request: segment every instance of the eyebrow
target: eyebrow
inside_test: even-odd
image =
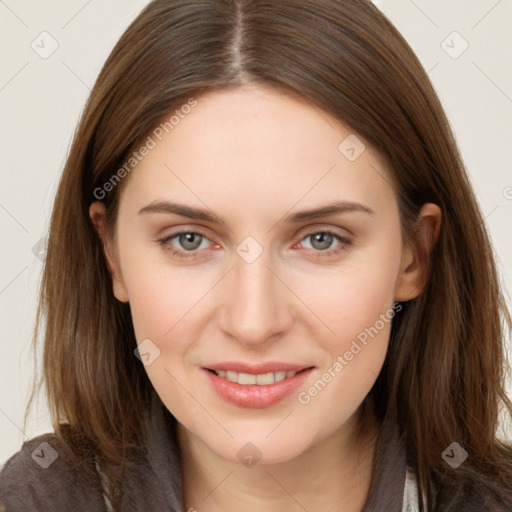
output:
[[[226,224],[224,219],[212,212],[204,209],[196,208],[176,203],[172,203],[167,201],[155,201],[140,209],[138,213],[143,214],[155,213],[174,214],[192,219],[199,220],[216,224]],[[327,205],[318,208],[297,212],[289,215],[284,218],[285,222],[292,224],[324,217],[335,214],[353,212],[360,212],[372,215],[376,213],[370,208],[360,203],[345,201],[336,201]]]

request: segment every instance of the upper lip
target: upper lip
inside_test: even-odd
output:
[[[244,373],[258,375],[280,371],[299,371],[313,367],[311,365],[297,364],[278,362],[271,362],[255,364],[233,361],[223,362],[205,366],[206,369],[213,370],[220,370],[233,371],[239,373]]]

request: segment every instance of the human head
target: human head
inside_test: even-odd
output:
[[[129,304],[137,342],[150,360],[145,368],[157,393],[179,422],[216,453],[236,462],[239,450],[248,443],[259,447],[262,465],[293,459],[322,441],[332,442],[333,436],[350,438],[349,432],[341,436],[341,426],[349,430],[366,395],[370,392],[386,356],[392,318],[401,308],[394,302],[414,299],[424,286],[424,260],[414,252],[417,244],[428,252],[440,229],[440,209],[431,203],[423,206],[419,218],[421,225],[415,243],[403,244],[397,197],[388,172],[373,148],[358,148],[358,155],[344,154],[344,141],[357,138],[350,130],[301,99],[262,84],[208,91],[197,98],[194,112],[183,118],[177,127],[163,136],[123,182],[114,229],[107,233],[106,208],[102,201],[91,204],[91,218],[103,242],[112,273],[115,298]],[[221,398],[207,380],[212,368],[242,372],[231,366],[240,364],[276,367],[254,373],[266,374],[293,365],[305,370],[298,402],[293,392],[277,402],[246,400],[247,387],[234,403]],[[302,212],[325,208],[331,203],[343,203],[344,212],[307,218]],[[181,248],[177,233],[201,233],[188,254]],[[335,234],[321,245],[309,248],[311,235],[328,231]],[[202,217],[177,215],[176,206],[206,210]],[[293,412],[293,416],[274,433],[275,426]],[[330,386],[313,385],[324,376]],[[206,405],[206,410],[197,407],[197,400]],[[290,213],[300,220],[287,221]]]
[[[106,453],[114,457],[122,444],[114,435],[117,420],[124,416],[127,438],[136,439],[139,411],[151,389],[143,368],[133,356],[135,341],[129,308],[114,298],[108,265],[88,215],[95,191],[102,187],[162,120],[191,97],[198,97],[207,90],[259,82],[297,95],[339,120],[381,155],[387,165],[396,195],[404,242],[413,240],[419,212],[424,203],[438,204],[443,213],[443,226],[431,258],[429,278],[421,295],[404,303],[402,312],[394,319],[386,363],[372,391],[380,406],[379,416],[393,412],[426,466],[435,467],[438,452],[461,428],[460,416],[446,417],[446,410],[458,402],[477,410],[479,397],[470,397],[476,382],[485,379],[490,395],[499,389],[499,372],[490,372],[501,360],[498,326],[484,349],[483,365],[458,363],[461,350],[476,351],[478,332],[488,332],[492,324],[499,326],[498,306],[497,282],[486,232],[445,116],[426,74],[403,38],[371,3],[364,1],[207,2],[157,1],[150,4],[126,32],[107,61],[92,92],[73,144],[57,195],[43,285],[43,304],[51,304],[47,320],[45,371],[55,418],[65,417],[95,438]],[[104,197],[109,227],[114,228],[123,182]],[[421,424],[430,422],[437,418],[437,429],[432,429],[420,440]],[[497,404],[493,402],[487,424],[489,430],[496,419]],[[463,390],[454,390],[454,382],[464,382]],[[71,399],[67,385],[71,382],[75,397]],[[100,389],[96,381],[111,383]],[[82,348],[76,351],[77,337]]]

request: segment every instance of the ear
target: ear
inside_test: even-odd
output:
[[[407,301],[415,298],[421,294],[425,287],[428,279],[428,274],[431,252],[437,241],[439,236],[441,226],[442,216],[441,209],[437,205],[430,203],[425,203],[419,214],[418,222],[414,240],[410,244],[404,245],[402,256],[400,271],[397,280],[395,290],[395,302]]]
[[[114,242],[108,235],[106,228],[106,208],[103,202],[99,201],[94,201],[89,208],[89,214],[95,230],[99,237],[103,246],[103,250],[112,279],[114,296],[121,302],[128,302],[128,294],[120,270]]]

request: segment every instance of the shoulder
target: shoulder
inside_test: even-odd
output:
[[[441,494],[441,501],[440,508],[446,512],[511,512],[510,503],[506,504],[492,493],[490,489],[482,488],[475,484],[463,497],[453,497],[457,494],[453,489],[445,488]],[[400,512],[420,512],[416,475],[413,469],[407,464],[402,508]],[[423,492],[423,500],[426,504],[426,496]]]
[[[81,467],[73,463],[67,448],[62,445],[56,435],[51,432],[31,439],[25,442],[20,450],[7,461],[0,472],[0,512],[49,511],[59,512],[74,509],[80,503],[80,510],[87,511],[104,511],[104,505],[99,478],[95,479]]]
[[[489,491],[483,491],[478,493],[474,493],[470,498],[464,501],[462,508],[458,508],[455,510],[463,512],[510,512],[510,503],[506,504],[496,496]]]

